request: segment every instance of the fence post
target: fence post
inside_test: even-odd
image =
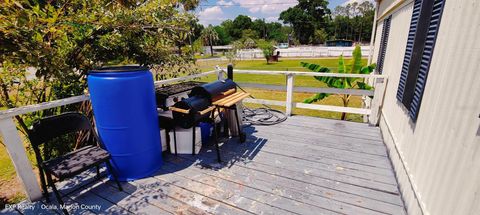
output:
[[[286,112],[287,116],[291,116],[292,115],[293,105],[293,97],[294,79],[294,74],[292,73],[287,73],[286,76],[286,86],[287,90],[286,97]]]
[[[371,102],[371,113],[368,120],[370,125],[372,125],[377,126],[378,124],[381,111],[381,106],[383,105],[383,101],[386,89],[387,79],[388,78],[377,78],[374,81],[375,86],[374,97]]]
[[[7,150],[10,157],[13,162],[16,172],[23,186],[27,196],[30,201],[34,201],[42,199],[42,193],[41,191],[31,164],[27,156],[21,137],[20,137],[13,118],[7,117],[9,118],[0,118],[0,133],[2,137]]]

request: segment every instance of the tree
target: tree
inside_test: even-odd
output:
[[[259,37],[260,38],[267,39],[267,23],[262,19],[255,19],[257,20],[253,21],[251,29],[254,30]]]
[[[239,15],[234,19],[232,24],[231,34],[230,34],[234,40],[239,39],[242,37],[242,31],[247,29],[251,29],[252,25],[252,21],[250,17],[243,15]]]
[[[334,11],[334,17],[332,22],[333,28],[332,34],[337,38],[344,39],[349,39],[359,41],[369,41],[370,39],[374,16],[374,6],[370,1],[365,1],[360,4],[356,2],[342,6],[337,6]]]
[[[239,40],[232,42],[232,49],[229,50],[226,54],[226,56],[230,64],[232,64],[234,66],[236,65],[237,57],[237,51],[244,48],[244,47],[243,43]]]
[[[204,26],[198,22],[198,19],[197,19],[190,21],[190,25],[192,30],[191,35],[191,39],[192,41],[196,41],[201,35],[202,30],[203,32]]]
[[[257,32],[251,29],[246,29],[242,31],[242,37],[240,38],[245,39],[249,39],[247,38],[254,39],[258,39],[259,37]]]
[[[203,30],[201,36],[204,43],[204,45],[206,45],[210,46],[211,56],[213,56],[214,55],[213,50],[213,43],[219,39],[218,33],[216,32],[212,25],[209,25],[208,27]]]
[[[233,20],[227,20],[223,21],[220,25],[224,30],[230,38],[230,42],[231,41],[242,39],[242,43],[247,37],[254,39],[262,38],[268,40],[274,40],[278,42],[288,42],[288,34],[292,32],[288,31],[285,31],[284,28],[291,29],[287,26],[282,26],[282,24],[277,22],[272,22],[268,23],[261,19],[257,19],[253,21],[248,16],[240,15]],[[221,36],[219,31],[220,38]]]
[[[324,44],[328,37],[328,35],[324,29],[317,29],[319,30],[315,30],[314,35],[312,41],[315,44]]]
[[[240,38],[234,37],[234,34],[237,32],[234,32],[235,30],[233,26],[233,21],[228,19],[228,20],[223,21],[220,25],[221,26],[225,29],[226,33],[232,38],[232,41],[239,39]]]
[[[289,8],[280,14],[280,19],[286,24],[291,24],[293,28],[295,35],[299,40],[302,44],[306,44],[310,42],[310,38],[313,34],[316,29],[321,29],[327,27],[326,19],[327,19],[330,12],[328,8],[328,1],[324,0],[299,0],[297,5]]]
[[[310,40],[311,34],[312,36],[315,29],[315,28],[314,24],[310,21],[312,18],[306,12],[299,8],[295,7],[287,9],[280,14],[280,19],[285,21],[284,22],[284,23],[289,24],[293,27],[293,31],[295,35],[295,37],[299,40],[301,44],[308,44]]]
[[[267,39],[269,40],[273,40],[277,42],[287,42],[288,40],[288,33],[285,33],[282,28],[283,28],[282,24],[277,22],[266,23],[266,29]]]
[[[231,43],[232,39],[230,35],[227,32],[223,26],[215,26],[214,29],[217,32],[218,36],[218,44],[221,45],[227,45]]]
[[[270,61],[270,59],[273,55],[273,53],[275,50],[275,48],[272,42],[263,40],[264,39],[261,39],[257,41],[257,44],[260,49],[261,49],[264,56],[266,59],[268,65]]]
[[[243,40],[243,44],[242,47],[248,49],[256,48],[257,46],[256,42],[251,38],[247,38]]]
[[[175,67],[189,62],[189,56],[175,54],[177,41],[185,37],[191,30],[190,23],[194,18],[193,14],[177,9],[178,3],[196,2],[187,0],[182,1],[147,0],[138,5],[136,1],[76,0],[60,0],[58,1],[0,1],[0,68],[0,103],[9,108],[30,104],[34,104],[81,94],[86,90],[86,83],[85,78],[88,71],[94,68],[114,64],[138,64],[150,67],[157,65],[169,65]],[[33,118],[45,116],[68,110],[78,110],[70,106],[25,115],[17,118],[22,131],[26,131],[27,125]],[[194,8],[196,4],[190,4],[188,8]],[[178,75],[178,71],[174,71],[172,75]],[[35,73],[35,77],[31,77],[30,73]]]
[[[362,58],[361,49],[357,44],[352,54],[353,58],[351,64],[352,65],[346,65],[344,58],[341,56],[339,57],[338,68],[338,73],[361,74],[370,74],[374,69],[376,65],[375,64],[367,65],[362,65],[361,56]],[[369,90],[374,89],[359,78],[337,77],[314,76],[314,78],[326,84],[329,88],[354,89],[358,89]],[[320,65],[311,63],[301,62],[302,66],[314,72],[325,73],[329,73],[333,72],[327,67],[324,67]],[[331,95],[326,93],[319,93],[305,100],[304,99],[304,103],[311,103],[319,101],[324,99]],[[348,107],[351,95],[345,94],[339,94],[342,101],[344,107]],[[346,113],[342,113],[341,120],[346,120]]]

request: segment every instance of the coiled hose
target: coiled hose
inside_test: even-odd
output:
[[[247,107],[243,107],[243,116],[242,120],[245,125],[265,125],[265,126],[278,124],[285,121],[287,118],[286,114],[282,111],[276,110],[264,104],[261,104],[265,107],[260,108],[256,108],[252,109]],[[242,90],[243,92],[247,92],[237,84],[236,84],[238,88]],[[255,99],[256,98],[251,95],[249,96],[253,99]]]

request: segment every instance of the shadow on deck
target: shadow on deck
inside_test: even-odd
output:
[[[151,177],[123,184],[124,191],[120,192],[113,182],[104,179],[100,181],[93,180],[94,173],[87,173],[67,182],[58,183],[71,213],[80,214],[112,213],[121,214],[288,214],[405,214],[396,179],[382,140],[379,128],[358,123],[299,116],[295,116],[278,125],[249,127],[245,129],[249,135],[246,143],[240,144],[235,138],[221,146],[223,163],[218,165],[213,147],[204,147],[199,155],[164,156],[165,163],[159,171]],[[36,202],[34,210],[26,209],[20,211],[26,213],[55,213],[60,211],[54,209],[48,210],[40,209],[46,202]]]

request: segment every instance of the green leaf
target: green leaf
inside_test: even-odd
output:
[[[305,103],[310,104],[314,102],[312,98],[308,98],[304,100],[303,103]]]
[[[308,103],[309,104],[322,100],[330,95],[330,94],[323,93],[319,93],[317,94],[316,94],[311,97],[304,100],[304,103]]]
[[[322,65],[308,63],[306,62],[300,62],[301,66],[308,69],[309,70],[314,72],[323,73],[330,73],[331,71],[329,68],[321,66]],[[328,82],[330,78],[331,77],[316,76],[314,76],[315,79],[322,82],[326,83],[328,86]]]
[[[346,73],[345,61],[344,60],[343,55],[340,55],[338,65],[338,73]]]
[[[352,83],[357,79],[355,78],[347,78],[349,77],[345,78],[346,82],[346,84],[345,88],[352,88]]]
[[[363,82],[357,82],[358,87],[359,89],[368,90],[372,90],[373,88],[373,87]]]
[[[353,51],[352,54],[353,59],[352,60],[352,65],[350,73],[355,74],[356,74],[360,73],[362,66],[362,61],[361,63],[362,58],[361,49],[359,45],[357,45]]]
[[[363,67],[362,68],[360,71],[361,74],[368,74],[372,73],[375,68],[376,68],[376,64],[373,64]]]
[[[338,88],[343,88],[343,80],[341,78],[337,78],[332,84],[333,87]]]

